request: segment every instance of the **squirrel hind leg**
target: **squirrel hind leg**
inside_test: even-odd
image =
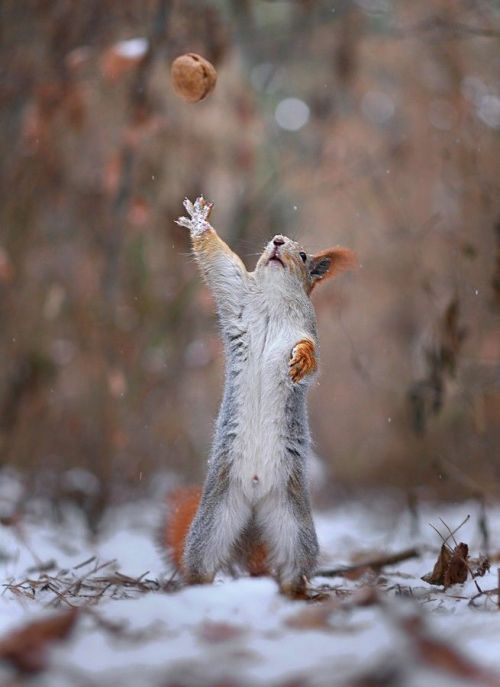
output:
[[[292,581],[283,581],[278,579],[278,583],[280,591],[283,595],[291,599],[297,599],[297,600],[309,598],[307,588],[307,578],[304,576],[300,576]]]
[[[299,508],[296,501],[291,494],[290,499],[286,500],[271,498],[264,500],[260,505],[257,515],[258,523],[262,530],[262,536],[269,553],[268,560],[270,566],[274,569],[279,586],[282,593],[292,598],[306,598],[307,579],[315,569],[318,553],[318,544],[314,525],[306,499]]]
[[[309,587],[309,581],[304,575],[300,580],[298,579],[293,583],[287,582],[279,583],[280,592],[290,600],[321,601],[331,598],[329,594],[320,590]]]
[[[212,580],[216,572],[224,568],[233,561],[235,548],[251,516],[251,510],[249,504],[242,500],[238,491],[230,487],[222,494],[214,492],[205,492],[187,537],[182,562],[184,578],[188,581]]]

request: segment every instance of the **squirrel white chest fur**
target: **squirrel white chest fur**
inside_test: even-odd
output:
[[[296,450],[293,439],[288,435],[287,428],[291,420],[287,415],[296,412],[292,399],[297,393],[289,374],[289,362],[294,346],[305,334],[304,321],[311,321],[312,314],[306,302],[302,303],[296,299],[284,298],[279,289],[269,289],[251,282],[250,277],[246,296],[234,324],[234,330],[242,335],[238,338],[239,347],[226,346],[227,362],[226,384],[233,385],[234,401],[235,436],[232,446],[231,476],[238,481],[246,497],[251,501],[257,500],[271,490],[285,489],[289,474],[287,447]],[[309,433],[304,412],[304,422],[301,428],[302,438],[300,454],[307,454],[309,447]],[[309,377],[305,383],[311,383]]]

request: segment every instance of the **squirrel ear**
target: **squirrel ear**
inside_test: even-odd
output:
[[[324,280],[337,275],[341,272],[353,269],[357,266],[357,260],[356,255],[351,249],[340,247],[335,247],[321,252],[311,257],[309,271],[310,269],[311,287],[311,291],[317,283]]]

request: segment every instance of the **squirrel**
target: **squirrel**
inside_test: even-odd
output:
[[[188,584],[210,583],[218,571],[238,566],[253,575],[273,574],[285,596],[300,598],[306,595],[307,583],[316,566],[319,548],[313,520],[307,483],[306,466],[311,443],[306,404],[308,390],[318,370],[318,342],[315,312],[310,296],[317,284],[356,265],[355,254],[347,248],[335,247],[313,255],[307,254],[297,242],[279,233],[267,244],[253,272],[248,272],[242,261],[219,236],[208,221],[213,205],[200,196],[193,204],[185,198],[184,205],[189,217],[180,217],[176,223],[190,230],[193,253],[213,294],[220,323],[226,358],[225,384],[204,487],[178,490],[170,499],[170,513],[162,533],[162,542],[171,563]]]

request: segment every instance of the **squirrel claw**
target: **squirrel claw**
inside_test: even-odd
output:
[[[191,201],[186,197],[183,202],[183,205],[186,210],[191,217],[194,213],[194,207]]]
[[[177,224],[186,228],[190,229],[191,227],[191,220],[186,217],[182,216],[184,217],[180,217],[174,222]]]

